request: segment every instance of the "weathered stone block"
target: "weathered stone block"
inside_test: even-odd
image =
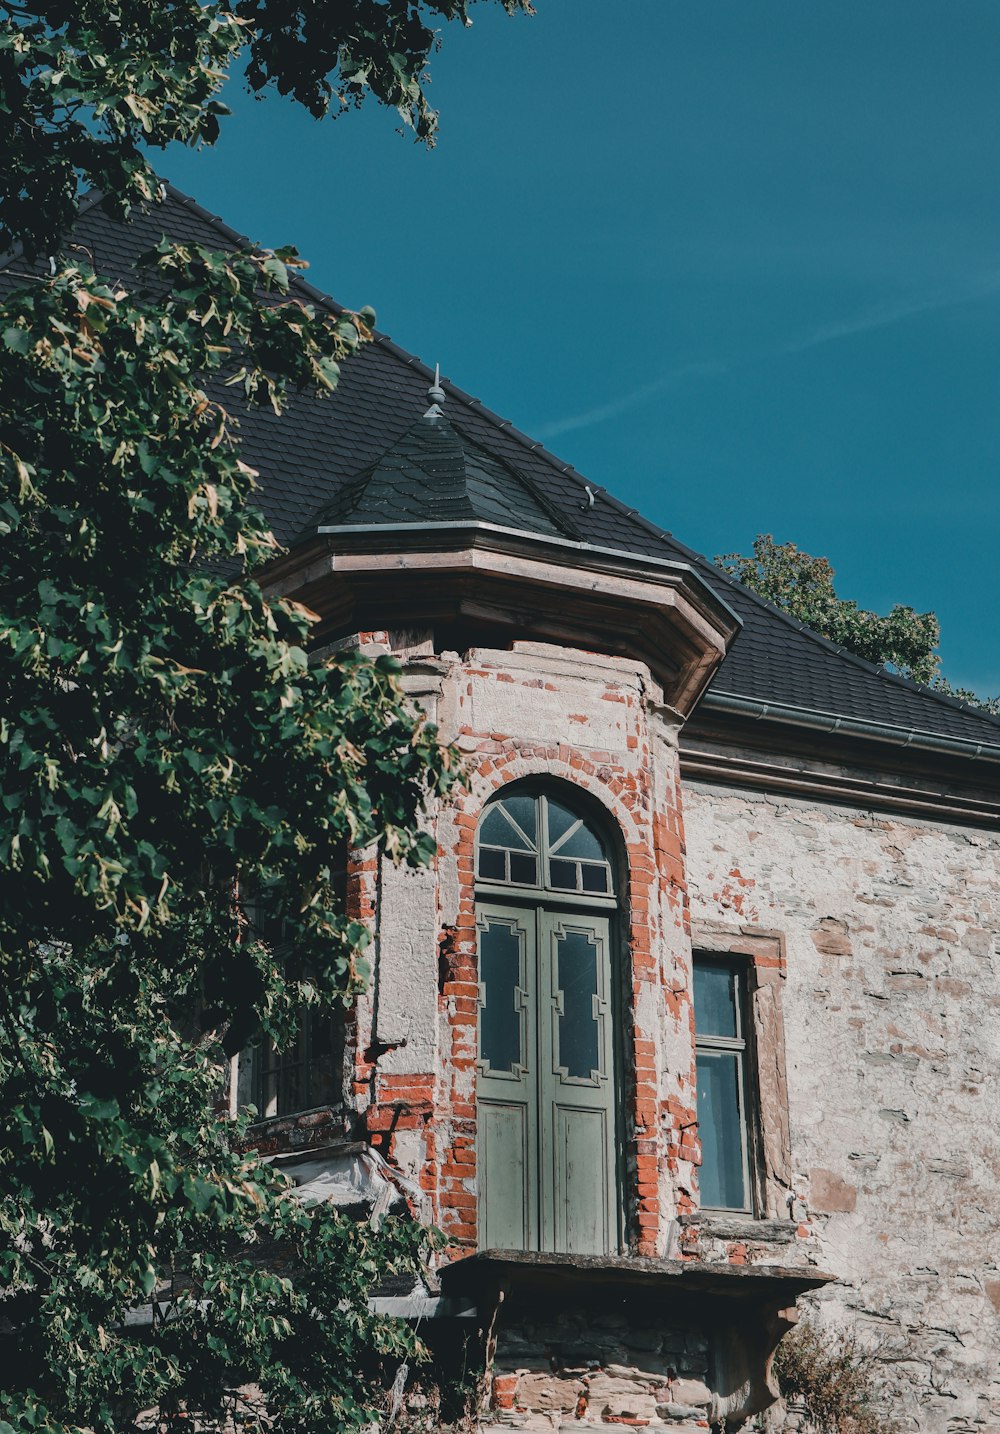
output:
[[[670,1387],[672,1402],[689,1406],[709,1406],[712,1401],[712,1395],[707,1385],[700,1381],[680,1378],[672,1382]]]
[[[603,1373],[592,1376],[589,1381],[588,1400],[588,1412],[619,1417],[638,1418],[654,1418],[656,1413],[656,1400],[653,1394],[645,1392],[630,1379],[616,1378]]]
[[[812,1208],[817,1211],[826,1213],[843,1212],[849,1213],[855,1210],[857,1202],[857,1189],[833,1172],[818,1167],[810,1172],[810,1196]]]
[[[540,1342],[538,1338],[526,1333],[509,1330],[501,1330],[497,1337],[497,1354],[505,1357],[521,1353],[528,1354],[538,1350]]]
[[[596,1337],[591,1340],[584,1339],[577,1343],[557,1343],[554,1347],[554,1354],[560,1366],[569,1367],[595,1367],[610,1364],[628,1365],[630,1361],[627,1351],[623,1345],[602,1340]]]
[[[677,1367],[672,1361],[661,1356],[646,1354],[641,1361],[634,1364],[609,1363],[605,1368],[605,1372],[612,1377],[629,1379],[635,1382],[657,1386],[666,1384],[669,1372]]]
[[[553,1373],[533,1372],[522,1376],[518,1385],[516,1395],[516,1404],[518,1408],[531,1411],[574,1411],[584,1388],[582,1381],[562,1377]]]
[[[837,918],[826,916],[820,920],[812,934],[812,939],[818,953],[836,956],[848,956],[852,954],[852,947],[846,922]]]
[[[653,1330],[644,1331],[640,1330],[627,1330],[622,1337],[623,1342],[629,1350],[633,1350],[657,1352],[661,1349],[663,1341],[662,1335],[659,1331]]]

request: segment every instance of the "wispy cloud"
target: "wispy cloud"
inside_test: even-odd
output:
[[[609,420],[640,406],[684,379],[703,376],[722,376],[747,365],[769,359],[799,354],[836,341],[894,325],[911,317],[972,302],[1000,292],[1000,272],[1000,268],[958,283],[883,302],[860,311],[844,319],[830,322],[784,344],[772,347],[725,362],[706,361],[685,363],[667,370],[656,378],[606,402],[535,428],[540,439],[547,440]]]
[[[685,378],[709,375],[720,375],[729,371],[731,365],[712,362],[691,362],[666,371],[657,378],[601,405],[594,406],[578,414],[535,427],[535,431],[541,439],[545,440],[573,430],[593,425],[618,416],[638,406]]]
[[[1000,270],[992,270],[962,282],[883,302],[844,319],[820,326],[809,334],[771,351],[776,356],[795,354],[851,336],[891,326],[913,316],[949,308],[990,296],[1000,290]]]

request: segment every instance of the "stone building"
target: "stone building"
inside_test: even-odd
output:
[[[263,476],[263,504],[287,553],[273,565],[272,585],[321,614],[317,653],[347,644],[400,656],[408,690],[465,756],[469,789],[430,815],[438,853],[433,869],[406,872],[363,851],[351,855],[348,900],[376,932],[373,982],[340,1029],[304,1028],[298,1050],[243,1061],[235,1095],[259,1105],[258,1141],[308,1189],[342,1199],[400,1197],[447,1233],[451,1246],[428,1291],[395,1294],[387,1306],[483,1339],[490,1372],[488,1418],[529,1429],[614,1424],[730,1428],[773,1402],[768,1360],[797,1313],[877,1338],[904,1427],[950,1434],[1000,1431],[1000,1104],[994,1075],[1000,1054],[1000,722],[862,662],[779,613],[455,387],[435,388],[429,369],[382,337],[347,366],[335,398],[245,422],[245,454]],[[236,236],[175,191],[127,236],[91,209],[80,225],[99,265],[121,264],[162,232],[219,248]]]

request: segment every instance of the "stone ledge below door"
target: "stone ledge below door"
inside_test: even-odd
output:
[[[694,1260],[663,1260],[642,1256],[553,1254],[548,1252],[487,1249],[455,1260],[439,1271],[442,1288],[451,1293],[487,1293],[491,1287],[522,1291],[543,1287],[550,1292],[555,1286],[568,1292],[582,1287],[616,1289],[623,1292],[640,1289],[689,1295],[700,1301],[723,1299],[755,1304],[776,1304],[780,1308],[791,1306],[800,1295],[831,1282],[835,1276],[809,1266],[753,1265],[725,1265]]]
[[[747,1266],[614,1255],[569,1255],[488,1249],[455,1261],[438,1272],[443,1293],[476,1302],[480,1326],[489,1331],[485,1355],[492,1382],[493,1417],[499,1422],[531,1430],[543,1423],[581,1430],[594,1423],[669,1427],[725,1421],[731,1430],[775,1401],[777,1391],[771,1380],[771,1359],[783,1333],[795,1323],[797,1296],[827,1284],[833,1277],[812,1267]]]

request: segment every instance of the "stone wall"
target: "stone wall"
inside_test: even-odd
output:
[[[424,1192],[418,1213],[447,1230],[453,1256],[475,1249],[478,1198],[475,1089],[478,980],[474,910],[474,832],[485,803],[511,781],[540,777],[581,787],[600,805],[618,838],[623,871],[620,931],[624,1245],[628,1252],[708,1266],[777,1266],[830,1271],[838,1281],[816,1298],[817,1316],[875,1341],[900,1397],[895,1412],[904,1428],[936,1434],[1000,1434],[1000,892],[1000,838],[988,832],[689,781],[680,784],[676,720],[642,664],[535,643],[443,654],[415,639],[407,653],[406,686],[466,758],[470,788],[431,817],[438,850],[434,867],[410,872],[357,853],[348,883],[352,910],[375,930],[372,980],[349,1025],[346,1130],[375,1148]],[[694,1394],[719,1381],[705,1359],[714,1331],[662,1318],[653,1335],[626,1311],[562,1311],[502,1322],[496,1353],[495,1411],[514,1424],[697,1422]],[[752,1220],[699,1210],[691,964],[694,947],[746,961],[758,1090],[758,1216]],[[319,1138],[307,1116],[283,1137],[296,1146]]]
[[[477,1211],[475,1083],[478,999],[474,872],[474,832],[486,801],[511,781],[539,777],[571,784],[599,803],[620,847],[623,890],[621,931],[623,1104],[625,1111],[625,1243],[639,1255],[666,1254],[677,1209],[690,1210],[695,1157],[693,1058],[675,718],[642,664],[531,642],[515,642],[510,650],[475,649],[467,654],[421,655],[411,660],[406,680],[409,691],[467,758],[471,788],[433,818],[439,853],[434,867],[410,873],[376,861],[356,862],[352,878],[354,908],[378,930],[370,990],[358,1001],[352,1094],[357,1131],[426,1190],[428,1215],[450,1235],[456,1251],[475,1247]]]
[[[782,940],[786,960],[782,987],[791,1170],[790,1212],[804,1248],[839,1279],[818,1299],[818,1316],[875,1340],[900,1396],[895,1412],[906,1428],[953,1434],[995,1434],[1000,1428],[1000,919],[1000,839],[994,834],[689,783],[684,794],[688,886],[694,930],[718,931],[720,942],[763,931]]]
[[[600,1306],[588,1308],[575,1301],[572,1309],[552,1305],[507,1318],[497,1337],[493,1369],[493,1408],[498,1423],[531,1431],[564,1427],[572,1430],[615,1424],[633,1427],[669,1425],[680,1434],[686,1429],[707,1428],[712,1398],[708,1386],[708,1337],[684,1320],[672,1325],[660,1309],[646,1309],[641,1300],[605,1299]]]

